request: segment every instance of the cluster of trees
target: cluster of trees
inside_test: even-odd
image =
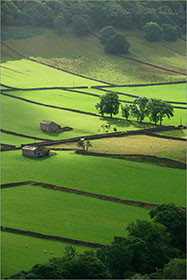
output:
[[[100,32],[100,42],[105,45],[105,50],[107,53],[114,54],[123,54],[127,53],[130,46],[130,44],[127,40],[125,36],[117,32],[114,27],[110,26],[105,26],[107,27],[103,27]]]
[[[134,99],[134,102],[130,105],[121,106],[122,112],[122,117],[124,117],[127,121],[131,115],[132,116],[135,117],[138,121],[142,122],[145,118],[145,117],[149,117],[150,121],[153,121],[155,125],[159,122],[160,125],[162,125],[163,118],[167,116],[169,118],[173,117],[174,115],[174,110],[171,104],[159,99],[155,99],[153,98],[149,99],[145,97],[141,97]],[[103,117],[106,112],[106,114],[110,114],[111,119],[113,115],[117,115],[119,112],[119,108],[120,102],[117,93],[112,93],[110,92],[100,97],[100,102],[95,105],[97,110],[98,110]]]
[[[168,41],[176,41],[178,37],[180,37],[182,34],[181,30],[177,26],[173,26],[170,24],[164,24],[160,25],[157,23],[153,22],[149,22],[148,24],[147,22],[143,29],[145,33],[145,38],[147,41],[156,42],[160,41],[163,39],[167,40]]]
[[[66,247],[65,254],[62,258],[53,258],[43,264],[38,264],[28,271],[21,271],[15,275],[11,276],[10,279],[185,279],[186,273],[185,247],[186,221],[186,210],[182,208],[177,207],[173,204],[163,204],[151,210],[149,214],[152,220],[151,222],[138,220],[127,227],[128,237],[115,237],[111,244],[96,250],[88,250],[82,253],[78,253],[73,247]]]
[[[177,29],[178,35],[185,34],[186,20],[186,5],[185,1],[75,1],[53,0],[36,0],[30,1],[24,0],[20,1],[10,0],[1,2],[1,15],[2,25],[41,26],[54,28],[61,33],[65,26],[72,25],[75,33],[79,35],[87,35],[94,30],[99,30],[107,26],[111,26],[126,30],[134,28],[142,29],[147,23],[153,22],[159,25],[161,25],[166,35],[167,33],[164,29],[168,29],[162,25],[170,25],[170,33],[174,34]],[[171,28],[172,25],[174,29]]]

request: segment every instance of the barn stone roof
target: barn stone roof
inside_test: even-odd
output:
[[[45,120],[41,121],[41,124],[47,124],[48,125],[53,123],[53,122],[48,120]]]
[[[36,146],[25,146],[21,149],[26,150],[32,150],[30,151],[38,150],[40,148]]]

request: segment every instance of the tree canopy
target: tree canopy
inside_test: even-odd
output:
[[[119,103],[120,105],[119,99],[117,93],[108,93],[100,97],[100,103],[98,103],[95,105],[97,110],[98,110],[101,115],[104,116],[105,112],[107,114],[110,114],[111,119],[113,114],[114,115],[118,114],[119,110]]]
[[[149,22],[148,24],[147,22],[143,29],[145,33],[145,38],[147,41],[156,42],[161,41],[163,37],[163,30],[161,26],[155,22]]]

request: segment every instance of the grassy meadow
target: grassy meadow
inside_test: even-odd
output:
[[[153,203],[165,203],[174,202],[181,206],[185,204],[185,170],[162,167],[146,163],[140,163],[117,159],[77,155],[72,151],[56,152],[57,155],[46,158],[38,158],[38,159],[23,157],[20,150],[7,152],[2,152],[2,183],[16,182],[30,180],[39,181],[95,193],[118,197],[131,200],[135,200]]]
[[[122,87],[108,88],[111,90],[115,92],[127,93],[130,94],[150,98],[154,98],[161,99],[167,101],[186,102],[186,84],[172,84],[168,85],[157,85],[153,86],[133,87]],[[121,95],[119,95],[120,97],[121,99]]]
[[[2,279],[9,277],[14,274],[21,270],[28,270],[32,268],[36,263],[40,263],[47,262],[50,258],[55,257],[62,257],[66,246],[70,246],[72,244],[67,243],[48,240],[27,236],[5,232],[1,232],[1,240],[2,244],[1,251],[2,256],[1,261],[1,275]],[[74,245],[74,246],[79,252],[84,251],[89,247]],[[45,253],[42,251],[44,250],[48,251]],[[29,245],[26,249],[25,245]],[[49,252],[52,251],[52,254]]]
[[[135,154],[154,155],[162,157],[166,154],[169,155],[166,157],[176,160],[184,162],[186,161],[186,143],[181,141],[158,138],[144,135],[135,135],[133,136],[119,137],[116,142],[116,138],[107,138],[95,140],[91,140],[92,147],[88,150],[92,152],[119,154]],[[61,148],[67,148],[78,149],[77,143],[69,143],[56,145],[53,147]],[[50,148],[54,146],[50,146],[48,147]],[[175,151],[175,154],[172,152]]]
[[[19,186],[21,187],[10,188],[2,190],[2,214],[3,212],[2,225],[25,230],[29,230],[46,234],[93,242],[97,242],[103,244],[109,244],[112,240],[114,235],[121,236],[125,234],[125,228],[128,224],[136,219],[149,219],[148,210],[134,206],[130,206],[79,195],[51,190],[36,186]]]

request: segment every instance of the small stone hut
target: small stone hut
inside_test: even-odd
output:
[[[50,132],[53,131],[57,131],[61,129],[61,126],[57,124],[54,122],[47,120],[42,120],[44,121],[40,122],[40,128],[41,130]]]
[[[47,149],[42,148],[44,147],[34,146],[24,146],[22,149],[22,155],[25,156],[38,158],[36,157],[43,157],[49,155],[49,150]]]

